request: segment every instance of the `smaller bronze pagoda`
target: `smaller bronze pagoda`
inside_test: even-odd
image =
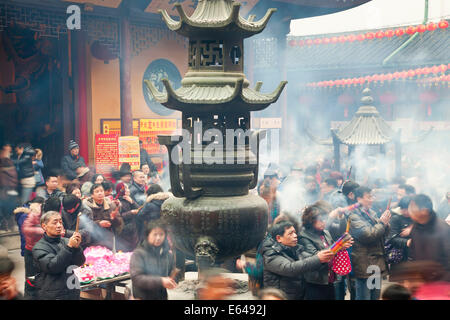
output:
[[[361,145],[376,146],[380,146],[380,152],[384,154],[386,144],[394,142],[396,146],[396,175],[400,174],[401,157],[400,140],[400,131],[394,132],[390,126],[381,116],[376,108],[373,104],[374,101],[371,95],[371,90],[367,88],[363,90],[363,96],[361,100],[362,104],[350,122],[342,128],[336,129],[331,129],[331,139],[325,140],[319,139],[307,131],[308,136],[317,143],[323,145],[334,145],[334,170],[340,171],[340,145],[344,144],[348,146],[349,154],[349,158],[354,151],[355,147]],[[352,170],[352,176],[354,176],[355,170]]]

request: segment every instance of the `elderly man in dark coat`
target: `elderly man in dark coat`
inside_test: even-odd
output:
[[[80,296],[79,284],[74,275],[72,266],[80,266],[84,264],[85,258],[80,244],[82,239],[80,234],[76,232],[69,239],[61,237],[63,226],[61,215],[55,211],[49,211],[42,215],[41,220],[41,225],[45,232],[43,237],[33,248],[32,252],[34,260],[38,270],[36,278],[37,296],[38,300],[78,300]]]
[[[80,150],[79,146],[75,141],[71,140],[69,144],[69,150],[70,154],[64,156],[61,162],[61,167],[65,175],[69,180],[73,180],[79,178],[83,175],[83,176],[89,172],[89,170],[86,165],[85,161],[83,157],[79,155],[79,150]]]

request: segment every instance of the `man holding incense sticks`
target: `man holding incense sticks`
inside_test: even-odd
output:
[[[354,190],[355,198],[359,204],[358,208],[351,211],[348,218],[350,222],[350,228],[349,233],[354,239],[354,243],[351,254],[351,259],[353,270],[356,280],[356,300],[378,300],[380,296],[381,284],[381,278],[386,276],[388,272],[388,267],[385,258],[384,243],[389,231],[389,224],[391,215],[389,210],[385,211],[382,216],[378,219],[375,212],[371,209],[374,199],[370,188],[362,186]]]
[[[77,231],[69,238],[60,237],[63,229],[62,219],[58,211],[50,211],[43,214],[41,218],[41,225],[45,232],[43,237],[34,247],[32,251],[34,260],[38,270],[38,273],[36,277],[37,299],[42,300],[78,300],[80,297],[80,291],[78,286],[74,285],[71,280],[74,276],[73,269],[84,264],[85,258],[81,246],[81,236]]]

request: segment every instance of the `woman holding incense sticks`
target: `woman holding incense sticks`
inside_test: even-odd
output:
[[[328,218],[327,212],[322,210],[319,205],[314,204],[305,208],[303,212],[302,219],[303,228],[299,236],[299,243],[302,248],[301,255],[305,258],[316,255],[320,251],[329,248],[334,242],[330,233],[325,228],[326,222]],[[334,283],[337,278],[332,269],[332,260],[328,263],[323,263],[319,269],[305,273],[305,300],[335,300],[335,294]],[[342,249],[348,249],[354,242],[350,241],[344,245]]]

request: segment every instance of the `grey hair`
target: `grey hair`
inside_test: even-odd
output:
[[[46,212],[41,216],[40,221],[41,225],[43,224],[47,224],[51,217],[55,216],[56,215],[60,216],[60,213],[56,211],[49,211],[47,212]]]
[[[137,171],[134,171],[132,175],[133,175],[133,178],[136,178],[138,174],[143,174],[143,171],[139,170],[135,170]]]

